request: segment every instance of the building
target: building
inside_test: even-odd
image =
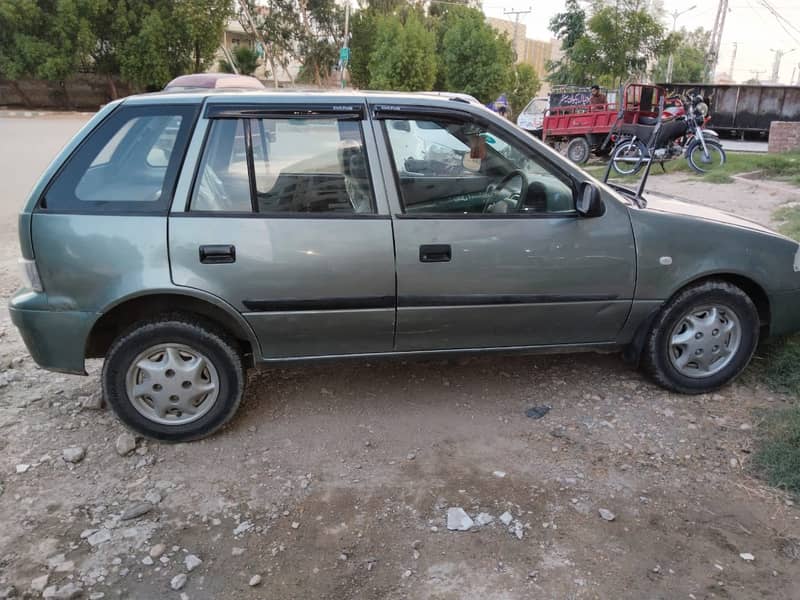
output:
[[[526,63],[533,66],[542,83],[539,93],[541,95],[548,95],[550,88],[549,84],[545,79],[547,75],[547,61],[558,60],[561,56],[560,41],[555,39],[545,40],[536,40],[528,38],[525,24],[509,20],[487,17],[487,22],[496,30],[507,35],[512,44],[517,63]]]

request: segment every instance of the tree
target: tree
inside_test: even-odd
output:
[[[398,16],[388,15],[380,18],[376,32],[375,48],[369,61],[370,85],[373,89],[383,89],[409,91],[431,90],[436,76],[436,41],[435,34],[426,28],[422,18],[413,10],[407,16],[404,23]]]
[[[538,75],[532,65],[525,63],[521,63],[514,66],[513,84],[511,86],[511,90],[507,97],[510,104],[512,112],[518,114],[536,94],[540,90],[541,84]]]
[[[693,82],[704,83],[710,80],[709,75],[705,67],[705,60],[710,38],[710,33],[702,28],[691,31],[687,31],[684,27],[676,35],[676,46],[673,52],[673,65],[672,82]],[[655,82],[667,82],[668,54],[661,56],[653,69],[651,77]]]
[[[339,49],[342,45],[344,34],[344,9],[333,0],[299,0],[301,15],[301,19],[304,29],[304,33],[298,44],[299,57],[302,63],[300,79],[318,85],[322,85],[323,81],[329,74],[333,65],[337,64]]]
[[[352,85],[359,88],[366,88],[370,86],[370,77],[369,64],[376,46],[378,25],[381,17],[389,15],[400,15],[403,9],[408,9],[408,5],[405,0],[371,0],[367,5],[351,15],[350,30],[350,44],[351,56],[348,68]]]
[[[135,85],[151,89],[159,89],[172,78],[187,73],[201,71],[210,63],[216,52],[226,23],[231,13],[230,0],[147,0],[138,3],[136,12],[127,37],[120,41],[116,50],[122,77]]]
[[[673,48],[675,43],[675,37],[665,35],[664,27],[648,10],[648,5],[640,0],[621,0],[613,6],[608,6],[601,0],[594,0],[591,17],[585,22],[585,31],[580,35],[581,9],[571,0],[567,12],[556,16],[551,22],[551,30],[562,40],[564,55],[561,60],[549,63],[549,80],[554,83],[586,84],[594,81],[614,87],[625,80],[640,78],[645,75],[648,63]]]
[[[485,20],[481,11],[474,9],[458,9],[449,12],[442,25],[446,28],[441,40],[440,55],[443,84],[449,91],[466,93],[474,96],[484,103],[488,103],[505,90],[511,79],[513,60],[513,54],[510,42],[506,36],[495,31]]]
[[[251,48],[245,45],[240,45],[233,49],[232,56],[233,61],[239,73],[243,75],[253,75],[258,67],[259,56],[257,52]],[[219,67],[222,72],[231,73],[235,72],[232,65],[226,60],[219,60]]]

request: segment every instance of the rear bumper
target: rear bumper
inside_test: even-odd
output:
[[[800,331],[800,290],[793,290],[774,293],[770,297],[770,336],[781,336]]]
[[[27,348],[35,362],[42,368],[60,372],[85,375],[85,356],[86,340],[97,317],[95,313],[72,311],[61,311],[41,309],[42,295],[27,291],[22,291],[13,296],[9,305],[9,313],[12,321],[19,331]]]

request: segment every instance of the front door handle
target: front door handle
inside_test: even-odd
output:
[[[206,264],[215,264],[234,263],[236,259],[236,251],[234,245],[226,245],[203,245],[199,247],[199,258],[201,263]]]
[[[452,252],[450,244],[431,244],[429,245],[421,245],[419,249],[419,258],[420,262],[449,262],[452,257]]]

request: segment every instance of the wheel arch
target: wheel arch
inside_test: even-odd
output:
[[[99,358],[104,357],[116,337],[136,322],[145,319],[168,313],[179,313],[201,317],[215,325],[234,338],[238,344],[245,363],[251,366],[257,359],[255,354],[260,352],[260,346],[254,332],[242,315],[232,307],[217,297],[195,291],[168,289],[164,290],[154,290],[121,299],[105,308],[93,325],[87,338],[85,348],[85,358]]]
[[[741,274],[732,272],[720,272],[718,273],[708,273],[697,276],[674,289],[658,308],[650,312],[638,326],[631,342],[625,349],[623,356],[626,362],[638,365],[649,332],[653,322],[663,308],[671,299],[690,287],[714,280],[726,282],[738,286],[753,302],[759,315],[761,339],[766,337],[769,332],[771,313],[769,298],[763,286],[751,278]]]

